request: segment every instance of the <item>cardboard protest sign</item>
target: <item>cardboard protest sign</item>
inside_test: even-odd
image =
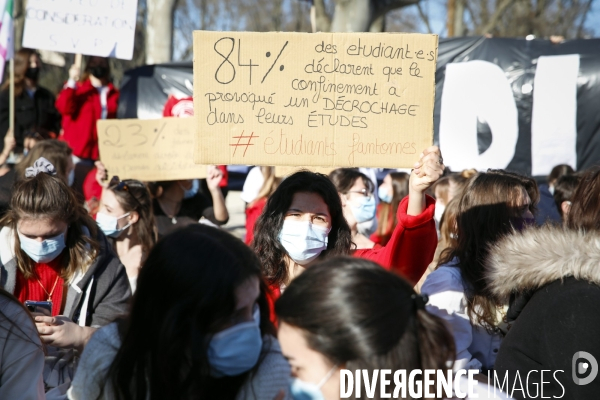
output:
[[[23,47],[41,49],[69,53],[78,53],[89,55],[132,60],[137,9],[137,0],[51,0],[28,0],[25,15],[25,24],[23,36]]]
[[[195,31],[194,36],[194,83],[195,116],[198,126],[195,154],[196,163],[213,164],[289,165],[353,167],[408,167],[417,162],[420,152],[433,143],[433,114],[438,36],[434,35],[410,34],[326,33],[268,33]]]
[[[195,119],[190,118],[165,118],[156,120],[120,119],[98,120],[98,137],[101,160],[105,165],[110,175],[117,175],[122,179],[137,179],[143,181],[157,181],[202,178],[206,177],[206,166],[195,164],[193,158],[193,146],[196,129]]]

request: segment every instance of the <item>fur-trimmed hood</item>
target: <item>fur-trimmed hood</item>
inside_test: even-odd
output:
[[[536,290],[549,283],[571,276],[580,280],[585,280],[600,286],[600,235],[593,233],[586,233],[563,229],[558,227],[545,226],[541,228],[532,228],[503,238],[491,248],[486,269],[486,279],[491,292],[500,299],[507,301],[512,293],[521,293],[527,291]]]

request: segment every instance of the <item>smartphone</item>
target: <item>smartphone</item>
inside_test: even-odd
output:
[[[36,313],[41,314],[45,316],[52,316],[52,301],[36,301],[26,300],[24,303],[25,307],[32,313]]]

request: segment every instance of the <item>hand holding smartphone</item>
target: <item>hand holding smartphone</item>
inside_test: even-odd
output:
[[[24,303],[25,307],[34,315],[50,316],[52,315],[52,301],[36,301],[26,300]]]

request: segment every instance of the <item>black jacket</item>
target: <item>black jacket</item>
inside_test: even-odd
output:
[[[42,129],[50,132],[54,132],[58,137],[61,127],[61,117],[55,107],[55,96],[48,90],[42,87],[37,87],[32,99],[25,89],[20,95],[15,97],[15,138],[19,147],[23,145],[24,136],[27,130],[34,129]],[[9,127],[9,90],[0,91],[0,153],[4,146],[4,138]]]
[[[533,228],[501,240],[492,250],[486,278],[493,293],[503,300],[511,299],[508,315],[510,329],[502,343],[495,365],[495,372],[500,382],[508,375],[509,394],[518,399],[542,398],[541,390],[543,377],[543,396],[547,398],[578,399],[592,399],[600,397],[600,375],[585,385],[576,384],[574,378],[585,378],[594,374],[594,361],[584,359],[578,352],[587,352],[596,360],[595,375],[599,372],[597,362],[600,358],[600,237],[596,234],[585,234],[554,227]],[[588,365],[587,371],[573,375],[573,366],[577,367]],[[519,377],[525,390],[512,390]]]

